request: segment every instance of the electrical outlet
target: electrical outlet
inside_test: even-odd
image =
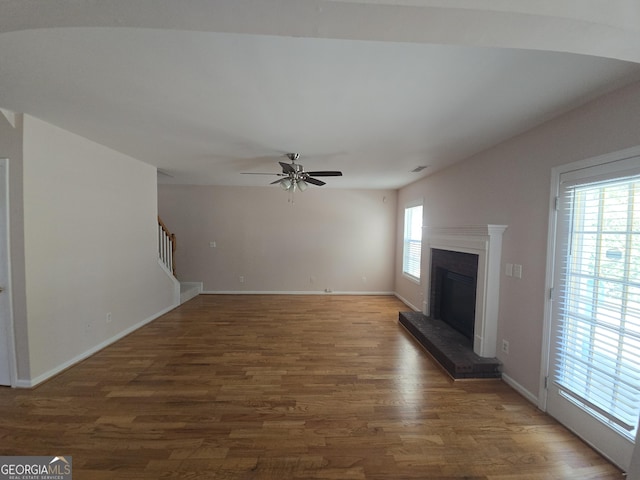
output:
[[[215,241],[213,241],[209,243],[210,248],[216,248],[216,246],[217,246]]]
[[[239,281],[240,283],[244,283],[244,276],[239,276]]]
[[[111,312],[110,312],[106,314],[106,318],[105,320],[107,324],[112,322],[112,316]]]
[[[507,340],[503,339],[502,342],[502,352],[506,354],[509,354],[509,343]]]

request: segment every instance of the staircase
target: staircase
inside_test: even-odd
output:
[[[175,252],[177,247],[177,243],[175,234],[171,233],[162,220],[158,216],[158,233],[159,259],[168,271],[175,276],[176,269],[175,268]]]
[[[175,253],[177,246],[176,235],[170,232],[162,220],[158,216],[158,246],[159,260],[168,275],[169,275],[178,283],[176,276]],[[180,304],[184,303],[202,293],[203,286],[201,282],[179,282],[179,292]]]

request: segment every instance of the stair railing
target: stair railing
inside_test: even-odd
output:
[[[175,234],[171,233],[162,220],[158,216],[158,236],[159,258],[168,270],[174,275],[176,271],[175,264],[176,238]]]

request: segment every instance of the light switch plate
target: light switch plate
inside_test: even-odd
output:
[[[522,265],[518,264],[514,264],[513,267],[513,276],[517,278],[522,278]]]
[[[513,276],[513,264],[509,263],[508,262],[505,266],[505,275],[509,277]]]

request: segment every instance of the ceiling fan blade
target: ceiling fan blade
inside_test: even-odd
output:
[[[275,181],[270,183],[271,185],[281,183],[283,179],[279,179]]]
[[[280,161],[279,164],[281,165],[283,173],[287,174],[291,173],[295,173],[296,171],[292,164],[287,163]]]
[[[326,183],[320,180],[313,178],[309,177],[305,177],[304,180],[305,182],[313,184],[319,186],[325,185]]]
[[[280,173],[271,173],[253,172],[241,172],[241,174],[245,174],[262,175],[275,175],[282,176],[282,174]]]
[[[316,176],[342,176],[342,172],[338,171],[314,171],[312,172],[305,172],[309,175]]]

